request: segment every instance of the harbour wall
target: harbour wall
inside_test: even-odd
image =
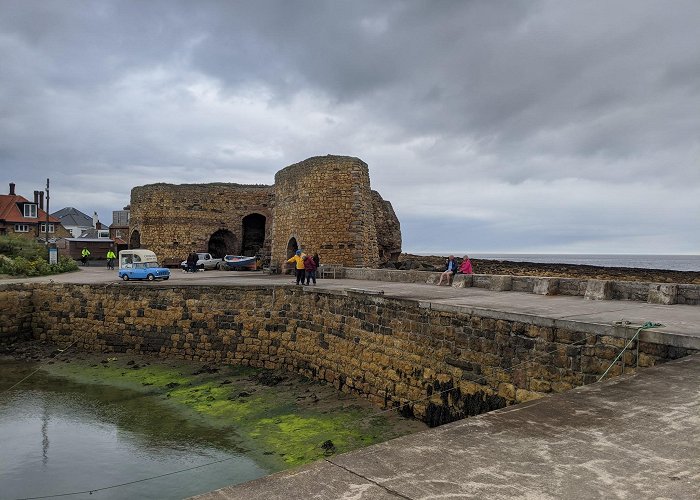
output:
[[[108,285],[48,284],[1,285],[0,342],[27,337],[93,352],[154,354],[211,363],[225,363],[291,371],[333,384],[337,389],[362,395],[381,407],[400,407],[403,413],[435,425],[594,382],[608,368],[633,332],[628,328],[597,325],[433,304],[424,301],[390,298],[351,290],[306,290],[292,286],[175,286],[164,283],[139,285],[116,283]],[[659,342],[642,335],[637,358],[632,350],[622,357],[626,369],[651,366],[695,352],[692,348]],[[622,373],[621,363],[612,368],[611,375]]]

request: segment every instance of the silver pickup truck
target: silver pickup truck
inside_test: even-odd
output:
[[[198,258],[197,265],[197,269],[207,270],[216,269],[220,269],[223,264],[223,259],[219,258],[214,258],[208,253],[197,253]],[[187,260],[181,262],[180,266],[183,270],[187,270]]]

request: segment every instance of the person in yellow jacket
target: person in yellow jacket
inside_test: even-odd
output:
[[[306,256],[300,251],[302,250],[297,250],[294,256],[293,256],[286,262],[291,263],[295,263],[296,277],[296,284],[298,285],[302,284],[303,285],[305,274],[304,257]]]
[[[107,260],[107,268],[111,270],[114,270],[114,260],[116,259],[116,255],[114,252],[112,248],[111,247],[108,251],[106,256]]]
[[[81,261],[84,267],[85,266],[87,265],[88,258],[90,255],[90,251],[86,248],[88,247],[84,247],[81,252]]]

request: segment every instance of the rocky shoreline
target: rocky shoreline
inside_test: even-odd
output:
[[[582,278],[667,283],[700,284],[700,272],[618,267],[606,267],[570,264],[547,264],[501,260],[471,259],[473,267],[475,273],[482,274]],[[410,254],[401,254],[397,263],[392,263],[394,268],[408,270],[443,271],[446,256],[422,256]]]

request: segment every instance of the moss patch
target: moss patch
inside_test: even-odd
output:
[[[249,368],[224,365],[213,366],[141,356],[83,357],[59,360],[45,368],[50,374],[69,378],[81,383],[104,384],[131,389],[160,400],[189,419],[193,418],[235,435],[251,456],[273,471],[314,461],[334,453],[341,453],[424,429],[425,425],[417,421],[404,419],[392,412],[377,414],[379,410],[361,398],[341,393],[331,386],[292,375]]]

